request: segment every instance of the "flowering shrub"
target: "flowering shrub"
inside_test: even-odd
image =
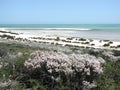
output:
[[[95,87],[94,79],[98,77],[103,71],[101,65],[102,63],[106,63],[105,62],[102,58],[97,58],[93,56],[91,56],[87,54],[71,54],[67,55],[63,53],[59,52],[54,52],[40,51],[36,51],[32,53],[31,54],[31,58],[24,63],[24,64],[27,69],[31,74],[29,75],[35,75],[37,76],[33,76],[33,78],[41,80],[41,78],[39,76],[44,73],[46,80],[50,79],[50,81],[54,81],[54,83],[56,83],[60,81],[63,81],[63,83],[70,82],[70,86],[71,88],[75,88],[79,89],[84,87],[86,84],[86,88],[88,85],[90,89],[91,88]],[[35,73],[37,74],[34,74]]]

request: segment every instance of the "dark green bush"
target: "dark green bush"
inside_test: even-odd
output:
[[[97,82],[98,86],[99,89],[97,90],[120,90],[120,61],[116,61],[118,62],[107,62],[104,68],[104,74],[99,78]]]
[[[12,36],[4,34],[2,35],[0,35],[1,38],[13,39],[16,37],[14,36]]]
[[[67,40],[72,40],[74,38],[67,38]]]
[[[58,37],[57,36],[55,40],[58,41],[61,39]]]
[[[104,44],[103,46],[106,47],[110,46],[109,42],[108,44]]]
[[[79,41],[86,41],[86,39],[82,38],[80,38]]]
[[[113,55],[116,56],[120,56],[120,51],[114,50],[113,51]]]
[[[4,57],[8,55],[7,53],[7,49],[3,47],[0,47],[0,57]]]

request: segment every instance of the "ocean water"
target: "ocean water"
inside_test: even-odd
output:
[[[120,30],[120,24],[0,24],[0,28],[80,28],[78,29],[82,28],[87,29],[93,30],[91,29],[96,30]]]
[[[15,28],[19,29],[18,28],[22,30],[28,30],[28,33],[30,29],[35,30],[35,32],[38,32],[38,30],[43,30],[48,32],[49,34],[49,30],[60,31],[64,33],[65,32],[67,34],[69,34],[74,37],[79,37],[90,38],[107,39],[120,40],[120,24],[0,24],[0,28],[7,28],[11,29]],[[72,31],[71,33],[67,31],[70,31],[68,30]]]

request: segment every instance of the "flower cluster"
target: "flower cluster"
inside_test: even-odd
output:
[[[84,76],[88,76],[92,77],[96,76],[96,77],[101,74],[102,74],[103,71],[101,65],[102,63],[106,63],[105,62],[102,58],[97,58],[94,56],[92,56],[88,54],[69,54],[69,55],[59,52],[54,52],[40,51],[36,51],[31,54],[31,58],[24,63],[25,67],[27,67],[28,70],[33,71],[38,68],[38,69],[42,69],[43,71],[42,67],[43,69],[42,65],[45,65],[46,68],[48,73],[50,73],[51,77],[55,80],[57,81],[58,77],[60,79],[59,75],[57,76],[54,75],[54,73],[58,73],[60,74],[61,72],[65,74],[66,76],[69,75],[73,75],[71,76],[75,75],[79,77]],[[91,82],[94,82],[92,81],[86,80],[86,78],[83,80],[89,83],[89,85],[93,85],[94,86]],[[74,73],[79,73],[82,75],[80,76]]]
[[[120,60],[120,56],[119,55],[117,56],[113,54],[118,52],[120,51],[113,51],[115,52],[109,51],[105,51],[101,54],[103,54],[103,58],[106,60],[111,61],[115,61]]]
[[[93,68],[93,71],[99,74],[103,72],[102,71],[101,63],[102,63],[106,62],[101,58],[97,58],[93,56],[91,56],[87,54],[73,54],[67,55],[63,53],[59,52],[51,52],[35,51],[37,52],[33,52],[31,55],[31,58],[25,62],[25,66],[29,69],[41,68],[42,63],[46,63],[48,71],[51,72],[53,71],[51,70],[55,70],[56,72],[63,71],[66,73],[72,73],[75,69],[78,72],[80,72],[84,70],[87,74],[90,74],[90,67]]]
[[[46,64],[48,71],[48,72],[52,73],[53,70],[57,72],[62,71],[67,72],[71,70],[72,69],[71,66],[71,62],[68,57],[68,56],[62,53],[58,52],[59,53],[55,52],[45,52],[37,51],[31,54],[31,58],[27,61],[25,62],[25,66],[29,69],[41,68],[41,65],[43,65],[43,63],[47,63]]]

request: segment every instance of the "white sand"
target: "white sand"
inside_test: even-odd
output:
[[[67,37],[71,38],[71,35],[73,31],[60,31],[58,30],[59,31],[51,30],[46,30],[48,31],[42,30],[33,30],[35,29],[31,30],[7,30],[4,28],[0,28],[0,31],[12,32],[17,33],[18,33],[18,35],[10,33],[4,33],[0,32],[0,36],[1,35],[5,35],[4,34],[6,35],[15,36],[15,38],[21,38],[26,39],[31,41],[42,42],[47,42],[51,44],[52,43],[56,44],[60,44],[64,46],[67,45],[79,46],[90,47],[98,48],[102,48],[105,49],[103,48],[111,49],[111,47],[109,47],[112,46],[113,47],[112,49],[116,49],[120,50],[120,46],[119,48],[115,48],[119,45],[120,45],[120,41],[111,41],[114,43],[111,43],[110,46],[108,46],[105,47],[102,45],[110,43],[108,42],[110,41],[105,41],[97,39],[93,39],[95,40],[91,39],[94,41],[90,41],[90,39],[86,39],[86,41],[81,41],[77,39],[80,39],[80,37],[76,37],[75,39],[75,37],[71,40],[66,39],[69,38]],[[57,41],[55,40],[58,36],[60,38],[61,39]],[[88,44],[84,44],[82,43],[87,43],[85,42],[89,42]],[[31,38],[31,37],[35,37],[36,39]],[[67,34],[65,33],[67,32]],[[40,38],[42,39],[39,39]],[[62,41],[63,40],[65,41]],[[71,42],[68,42],[69,41]],[[92,44],[94,45],[91,45]]]

